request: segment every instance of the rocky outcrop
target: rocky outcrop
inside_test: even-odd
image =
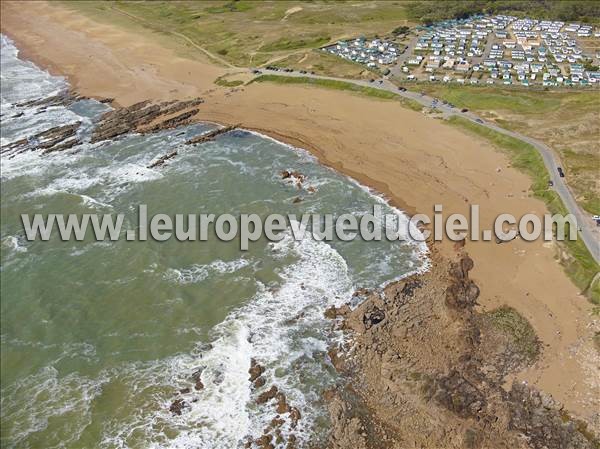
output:
[[[275,398],[278,392],[278,388],[275,386],[271,386],[270,390],[265,391],[259,395],[255,402],[258,404],[263,404]]]
[[[514,383],[507,397],[510,418],[509,427],[526,436],[529,446],[535,449],[556,448],[570,448],[574,449],[600,447],[600,440],[589,431],[585,423],[571,418],[566,411],[560,409],[558,404],[550,397],[523,383]]]
[[[45,108],[53,106],[69,106],[74,103],[78,101],[88,99],[89,97],[82,96],[72,91],[63,91],[55,95],[40,99],[36,99],[23,102],[16,105],[18,107],[41,107]]]
[[[201,377],[203,370],[204,369],[200,368],[193,373],[191,377],[194,383],[194,388],[197,392],[204,389],[204,385],[201,379]]]
[[[200,97],[190,100],[173,102],[171,101],[154,104],[149,101],[139,102],[127,107],[118,108],[108,112],[101,116],[100,121],[91,136],[91,143],[98,142],[115,138],[129,132],[152,133],[167,129],[171,129],[191,123],[192,118],[200,111],[196,106],[204,102]]]
[[[192,109],[187,111],[168,119],[158,123],[148,128],[143,131],[145,133],[152,133],[167,129],[170,129],[186,125],[190,123],[190,119],[196,115],[199,111],[199,109]]]
[[[229,132],[237,128],[240,125],[230,125],[232,126],[227,126],[214,130],[208,132],[194,137],[185,142],[189,145],[204,143],[213,140],[218,136]]]
[[[261,436],[255,439],[249,438],[244,446],[247,448],[267,448],[284,447],[287,449],[295,449],[297,440],[294,431],[296,429],[301,418],[301,413],[299,409],[290,404],[284,392],[274,385],[266,389],[262,388],[266,384],[265,368],[256,359],[251,359],[250,367],[248,371],[249,376],[248,380],[253,384],[253,390],[256,390],[255,402],[257,406],[272,409],[275,414],[269,425],[264,428]]]
[[[155,161],[148,166],[148,168],[155,168],[164,165],[166,161],[174,157],[179,153],[175,150],[160,157]]]
[[[450,270],[451,280],[450,285],[446,291],[446,303],[449,308],[457,310],[464,310],[475,305],[480,293],[479,287],[473,281],[469,279],[468,273],[473,268],[474,262],[469,256],[465,255],[457,262],[452,262]]]
[[[71,124],[54,127],[36,134],[32,137],[21,139],[4,146],[0,150],[0,154],[10,157],[13,157],[23,152],[41,150],[45,153],[56,151],[61,151],[70,148],[78,143],[78,139],[74,138],[82,122],[76,122]]]
[[[175,400],[170,404],[169,411],[175,415],[181,415],[184,409],[188,408],[190,406],[182,399],[180,398]]]
[[[203,103],[201,97],[189,100],[154,103],[147,101],[142,101],[127,107],[121,107],[104,113],[100,118],[90,137],[90,142],[95,143],[116,138],[127,133],[133,132],[147,134],[191,124],[194,120],[199,111],[198,105]],[[42,150],[41,154],[45,154],[67,150],[82,143],[76,135],[81,123],[77,122],[73,124],[54,127],[29,137],[18,140],[0,148],[0,154],[11,157],[26,151]],[[68,106],[75,102],[87,98],[71,92],[63,92],[52,97],[24,102],[16,106],[27,107],[39,107],[38,113],[45,111],[48,107],[57,105]],[[162,166],[168,160],[177,155],[177,151],[172,151],[150,164],[150,168]],[[100,99],[104,103],[110,103],[114,99]],[[219,130],[219,134],[227,131]],[[20,112],[17,116],[24,114]]]
[[[347,346],[330,348],[329,356],[337,370],[347,377],[347,381],[327,397],[331,420],[331,432],[326,448],[400,449],[408,447],[536,449],[591,448],[598,447],[597,437],[581,422],[575,419],[547,395],[524,383],[514,383],[508,393],[504,387],[507,377],[535,361],[535,338],[521,332],[517,343],[504,327],[494,325],[493,315],[475,310],[479,289],[469,275],[475,264],[460,245],[458,258],[450,263],[437,253],[432,254],[434,269],[390,285],[382,292],[365,293],[366,299],[353,309],[349,307],[328,309],[325,314],[350,335]],[[524,317],[514,319],[519,331],[528,325]],[[501,319],[514,318],[507,310],[499,309]],[[529,338],[525,345],[523,335]]]

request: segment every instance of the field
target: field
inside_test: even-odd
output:
[[[599,113],[600,109],[600,93],[596,90],[589,91],[573,90],[535,91],[515,88],[464,86],[453,86],[425,83],[419,85],[419,89],[441,99],[445,99],[459,108],[467,108],[505,128],[542,140],[558,153],[566,173],[568,182],[577,200],[585,210],[592,214],[600,214],[600,142],[598,138],[600,131]]]
[[[318,55],[312,54],[312,50],[344,38],[365,34],[389,33],[398,26],[408,24],[405,1],[341,2],[318,1],[301,3],[288,1],[260,2],[239,0],[235,1],[164,1],[142,2],[123,1],[111,2],[88,1],[84,2],[62,2],[67,6],[99,19],[111,22],[136,19],[137,23],[158,33],[167,34],[189,46],[190,41],[206,50],[217,61],[239,67],[259,66],[284,60],[293,55],[300,55],[293,61],[295,67],[315,70],[319,64],[327,66],[327,74],[344,75],[347,69],[340,63],[341,73],[334,70],[339,66]],[[305,54],[310,57],[302,61]]]

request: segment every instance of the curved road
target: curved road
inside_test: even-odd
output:
[[[558,173],[559,164],[553,151],[545,144],[537,140],[515,132],[507,130],[496,125],[485,121],[471,112],[463,113],[458,109],[439,102],[433,107],[434,98],[412,91],[401,91],[388,80],[378,80],[373,83],[366,81],[324,76],[307,73],[277,71],[272,73],[283,76],[294,77],[307,77],[317,79],[340,81],[387,91],[415,101],[427,107],[432,107],[443,113],[445,117],[458,116],[468,119],[480,125],[530,144],[539,152],[554,184],[553,188],[558,193],[569,213],[576,217],[580,236],[595,260],[600,264],[600,231],[590,214],[582,210],[575,200],[572,193],[565,182],[565,178],[561,178]]]

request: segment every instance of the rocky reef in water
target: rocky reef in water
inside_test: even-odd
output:
[[[125,107],[116,107],[102,115],[93,130],[89,142],[94,143],[111,140],[128,133],[140,133],[144,134],[153,133],[194,123],[199,110],[198,106],[205,102],[200,97],[188,100],[154,103],[150,101],[144,101]],[[49,153],[67,150],[84,142],[79,134],[81,122],[52,127],[0,147],[0,155],[11,158],[23,152],[34,151],[44,155]],[[68,107],[78,101],[89,99],[76,93],[68,91],[47,98],[25,102],[15,105],[19,107],[36,108],[35,114],[42,113],[51,107],[61,106]],[[112,103],[113,99],[99,99],[103,103]],[[12,117],[17,118],[25,114],[21,111]],[[161,164],[176,154],[164,158]]]

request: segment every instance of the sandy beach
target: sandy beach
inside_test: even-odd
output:
[[[530,178],[510,167],[507,157],[484,141],[465,134],[427,115],[404,108],[396,101],[371,99],[352,94],[309,87],[285,86],[257,83],[235,88],[218,87],[213,83],[217,77],[236,70],[211,65],[209,61],[184,58],[173,49],[163,45],[155,33],[141,28],[130,31],[120,27],[93,21],[59,5],[45,2],[2,2],[2,32],[14,39],[23,56],[48,69],[51,73],[66,76],[75,90],[82,95],[114,98],[119,105],[129,105],[142,100],[165,100],[201,97],[205,100],[197,119],[226,124],[240,123],[242,127],[258,131],[290,144],[310,150],[323,163],[382,193],[395,205],[412,214],[418,212],[432,214],[434,204],[443,204],[445,216],[454,213],[468,214],[469,204],[480,204],[482,224],[489,223],[500,213],[510,213],[518,217],[527,213],[545,214],[545,205],[530,195]],[[466,249],[475,262],[471,277],[481,289],[478,310],[489,310],[505,304],[513,307],[530,321],[543,345],[542,357],[535,365],[519,373],[517,377],[550,394],[576,415],[590,421],[598,420],[600,357],[591,339],[600,326],[591,305],[566,276],[557,260],[557,250],[552,243],[515,241],[501,245],[491,242],[467,242]],[[435,249],[451,259],[457,253],[452,243],[435,244]]]

